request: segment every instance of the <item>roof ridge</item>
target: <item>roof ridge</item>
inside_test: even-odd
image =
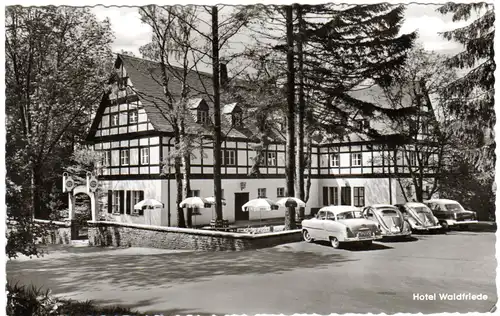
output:
[[[138,61],[143,61],[156,64],[157,64],[159,67],[161,63],[160,62],[145,58],[142,58],[125,54],[117,53],[116,52],[117,57],[124,58],[122,57],[134,59]],[[212,77],[212,73],[211,73],[204,71],[199,71],[192,69],[188,71],[191,72],[192,72],[207,76]],[[168,67],[174,68],[178,70],[183,70],[183,68],[179,66],[172,65],[168,65]]]

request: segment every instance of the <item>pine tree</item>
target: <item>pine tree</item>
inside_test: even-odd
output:
[[[452,14],[452,21],[470,20],[472,16],[478,16],[465,27],[442,33],[445,39],[459,42],[464,46],[465,50],[449,58],[447,62],[449,67],[460,69],[464,71],[464,75],[449,85],[445,91],[445,97],[450,101],[444,104],[461,124],[457,124],[456,132],[463,139],[462,144],[468,144],[464,151],[479,171],[494,172],[495,158],[494,153],[495,145],[493,131],[496,119],[494,107],[494,72],[495,68],[494,53],[494,27],[495,15],[493,6],[485,3],[475,3],[465,4],[447,3],[439,8],[438,12],[445,14]]]
[[[385,85],[389,84],[391,80],[391,73],[396,70],[404,63],[408,50],[412,47],[416,34],[414,33],[398,36],[404,15],[404,6],[395,6],[387,4],[370,5],[314,7],[306,8],[317,15],[329,17],[328,21],[322,24],[306,19],[306,37],[308,41],[305,51],[306,81],[308,82],[305,88],[314,91],[316,105],[313,110],[316,117],[320,118],[324,126],[329,128],[333,125],[341,125],[339,131],[344,133],[346,129],[355,130],[356,128],[349,125],[345,126],[346,119],[358,113],[364,116],[371,116],[374,112],[378,111],[390,116],[398,116],[405,114],[400,111],[381,107],[372,103],[362,102],[351,96],[351,92],[367,82]],[[372,130],[372,136],[379,136]]]

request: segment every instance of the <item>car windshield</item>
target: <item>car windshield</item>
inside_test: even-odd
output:
[[[452,203],[448,204],[445,204],[445,208],[449,211],[463,211],[463,210],[462,206],[458,203]]]
[[[431,212],[429,208],[423,206],[419,207],[412,207],[413,211],[414,209],[416,213],[423,214],[421,213],[426,214]]]
[[[337,219],[341,220],[345,219],[349,219],[362,218],[361,212],[351,211],[345,211],[347,212],[342,212],[337,214]]]

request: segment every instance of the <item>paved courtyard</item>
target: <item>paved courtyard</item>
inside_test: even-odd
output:
[[[357,247],[336,250],[325,244],[294,243],[261,250],[238,252],[187,252],[132,248],[124,249],[110,249],[79,247],[51,247],[46,257],[35,259],[23,258],[7,262],[7,277],[25,284],[32,283],[49,288],[58,296],[81,300],[91,299],[101,304],[120,304],[144,312],[171,314],[192,314],[321,313],[395,313],[399,312],[422,313],[489,311],[497,301],[496,279],[495,235],[491,233],[465,232],[460,231],[441,235],[418,235],[414,241],[376,243],[369,249]],[[487,300],[440,300],[439,293],[446,294],[470,293],[487,295]],[[435,294],[439,297],[434,301],[413,300],[414,294]]]

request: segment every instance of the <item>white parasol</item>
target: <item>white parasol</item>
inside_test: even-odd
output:
[[[277,201],[276,204],[283,207],[305,207],[306,205],[307,204],[303,201],[297,198],[293,197],[286,197]]]
[[[275,210],[279,208],[279,205],[277,204],[273,201],[269,199],[263,198],[258,198],[256,199],[252,199],[245,203],[242,207],[242,211],[259,211],[260,215],[260,221],[261,219],[261,212],[264,211],[270,211]]]
[[[134,205],[134,209],[139,210],[146,206],[146,207],[155,208],[161,208],[164,206],[163,203],[157,200],[153,199],[146,199],[144,200],[143,200]]]
[[[199,197],[190,197],[185,199],[179,203],[179,206],[182,208],[186,207],[189,208],[204,208],[207,206],[207,202],[203,199]]]

